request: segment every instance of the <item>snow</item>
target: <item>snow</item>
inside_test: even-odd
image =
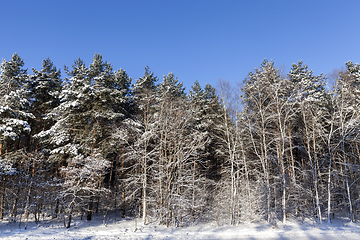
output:
[[[293,221],[286,224],[278,223],[276,227],[269,225],[265,222],[259,223],[246,223],[235,226],[225,225],[218,227],[215,222],[204,224],[197,224],[193,226],[173,228],[153,223],[142,225],[140,219],[125,219],[98,215],[91,221],[87,221],[76,218],[69,229],[65,229],[61,220],[46,220],[39,223],[29,222],[26,230],[24,229],[26,224],[24,219],[19,228],[19,223],[10,223],[7,221],[0,221],[0,239],[63,239],[67,240],[74,239],[175,239],[275,239],[324,239],[329,240],[334,239],[360,239],[360,223],[351,223],[346,220],[337,220],[330,224],[325,223],[321,224],[317,224],[309,220],[302,222]]]

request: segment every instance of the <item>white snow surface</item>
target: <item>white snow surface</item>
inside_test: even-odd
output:
[[[154,223],[150,223],[145,226],[141,224],[141,219],[125,219],[113,217],[107,217],[95,216],[95,219],[91,221],[81,220],[77,218],[73,221],[70,229],[66,229],[60,220],[45,220],[37,224],[30,220],[25,231],[25,222],[22,222],[19,228],[19,222],[0,221],[0,239],[62,239],[66,240],[83,239],[181,239],[249,239],[253,240],[260,239],[294,239],[299,240],[306,239],[310,240],[319,239],[329,240],[336,239],[360,239],[360,223],[352,223],[347,220],[337,220],[330,224],[326,223],[319,224],[309,220],[302,222],[294,221],[290,221],[286,224],[278,223],[276,227],[270,225],[265,222],[259,223],[244,223],[236,226],[224,225],[218,227],[216,223],[197,224],[193,226],[172,228]]]

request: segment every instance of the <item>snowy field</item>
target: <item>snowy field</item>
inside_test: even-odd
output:
[[[285,225],[279,222],[277,227],[268,225],[266,222],[258,224],[241,224],[237,226],[233,226],[225,225],[218,227],[216,223],[198,224],[194,226],[174,228],[163,226],[153,223],[147,224],[145,227],[135,220],[125,219],[107,218],[104,225],[104,220],[98,217],[91,221],[83,221],[76,219],[72,224],[71,229],[65,229],[62,222],[56,221],[43,221],[38,224],[29,221],[27,230],[24,229],[26,223],[16,223],[0,222],[0,239],[78,239],[178,239],[249,239],[253,240],[260,239],[294,239],[298,240],[307,239],[311,240],[320,239],[360,239],[360,223],[350,223],[345,220],[338,220],[331,224],[316,224],[309,220],[301,223],[294,221],[290,221]],[[137,230],[135,230],[137,224]]]

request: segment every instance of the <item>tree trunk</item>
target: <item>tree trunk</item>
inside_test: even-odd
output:
[[[2,220],[4,215],[4,211],[5,195],[5,181],[6,179],[4,174],[2,177],[1,186],[1,190],[0,207],[0,220]]]
[[[25,206],[25,218],[28,219],[29,213],[30,204],[31,194],[31,185],[32,185],[31,183],[28,191],[28,193],[27,198]]]
[[[321,210],[319,197],[318,188],[318,174],[319,168],[317,156],[316,149],[315,129],[315,121],[313,116],[312,120],[313,126],[313,132],[312,130],[313,136],[313,142],[314,160],[315,167],[314,172],[314,183],[316,198],[316,204],[319,221],[321,223],[322,221]]]
[[[143,212],[143,224],[146,225],[146,221],[147,201],[147,169],[147,165],[145,155],[143,158],[143,198],[142,202]]]
[[[265,139],[264,125],[262,125],[260,139],[260,151],[259,153],[258,148],[256,145],[256,140],[255,140],[251,129],[249,133],[251,139],[251,143],[253,146],[254,151],[257,157],[260,159],[263,171],[265,178],[267,190],[267,221],[269,224],[270,220],[270,206],[271,208],[270,201],[271,194],[270,189],[270,182],[268,170],[267,155],[267,150],[266,146],[264,146],[266,142]],[[249,121],[248,126],[249,130],[251,128],[251,124]],[[262,115],[262,121],[264,120]]]
[[[277,154],[279,165],[279,176],[281,185],[282,195],[282,211],[283,219],[282,217],[283,223],[286,223],[286,191],[285,172],[285,167],[283,157],[284,142],[284,138],[282,132],[282,128],[281,121],[279,118],[279,123],[278,136],[279,140],[277,144]]]
[[[126,210],[125,192],[125,188],[123,185],[122,188],[122,217],[125,218]],[[124,179],[124,163],[125,159],[124,150],[123,152],[121,166],[122,175],[122,179]]]
[[[245,173],[246,184],[247,198],[247,203],[249,204],[249,208],[248,212],[250,212],[249,219],[251,223],[252,221],[252,215],[253,211],[252,206],[252,202],[250,188],[250,184],[249,175],[248,166],[245,154],[244,145],[243,147],[243,143],[240,139],[240,144],[241,148],[243,161]]]
[[[55,218],[56,218],[59,212],[59,199],[57,199],[55,204],[54,217]]]
[[[346,156],[344,144],[344,138],[342,141],[342,146],[343,158],[345,170],[345,181],[346,185],[347,197],[349,205],[349,217],[352,223],[354,221],[353,214],[353,208],[351,198],[350,185],[349,187],[348,172],[347,160]]]
[[[329,146],[329,162],[328,179],[327,187],[328,193],[328,202],[327,217],[328,223],[331,223],[331,181],[332,167],[331,169],[332,161],[332,157],[333,159],[332,153]]]
[[[196,194],[195,187],[195,183],[196,167],[196,160],[194,160],[193,167],[193,171],[192,182],[193,184],[192,188],[193,186],[192,197],[192,211],[191,209],[192,221],[194,224],[195,220],[195,192]]]
[[[305,113],[305,110],[302,106],[302,111],[304,126],[305,127],[306,141],[307,152],[313,176],[313,185],[315,193],[315,206],[317,213],[319,221],[321,222],[321,211],[320,207],[318,191],[317,181],[317,176],[316,161],[313,161],[311,148],[310,141],[309,129],[308,128],[307,121]],[[315,129],[313,129],[313,147],[315,148],[316,144],[315,139],[315,132],[314,134]],[[315,156],[316,154],[316,149],[314,149],[313,149]]]
[[[17,205],[20,192],[20,188],[18,188],[15,199],[13,204],[12,211],[12,218],[15,220],[17,213]]]
[[[263,146],[262,144],[263,152],[263,160],[265,164],[265,170],[267,189],[267,221],[270,222],[271,218],[271,194],[270,177],[269,168],[268,164],[267,149],[265,141],[265,132],[263,132]],[[263,131],[265,131],[264,129]]]
[[[72,219],[72,213],[71,211],[68,217],[68,222],[66,228],[70,228]]]
[[[293,184],[296,184],[296,179],[295,166],[293,152],[292,137],[292,133],[290,127],[289,128],[289,132],[288,130],[289,136],[288,134],[289,140],[289,144],[291,163],[291,177]]]
[[[88,221],[92,220],[93,203],[93,197],[90,192],[89,202],[88,204],[87,219]]]

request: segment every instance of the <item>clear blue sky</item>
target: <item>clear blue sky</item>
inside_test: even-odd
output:
[[[162,80],[162,75],[173,72],[188,90],[196,79],[204,86],[207,82],[215,86],[218,79],[222,78],[233,83],[242,82],[249,72],[260,66],[264,58],[274,61],[277,66],[288,72],[292,63],[302,59],[317,74],[330,72],[335,68],[341,68],[346,61],[360,62],[360,1],[306,0],[302,1],[284,0],[250,0],[244,1],[180,0],[176,1],[166,0],[139,1],[135,0],[70,1],[66,0],[60,1],[54,0],[40,1],[0,0],[0,58],[8,60],[15,51],[24,59],[26,68],[40,69],[43,59],[50,58],[58,68],[71,65],[76,58],[82,58],[88,66],[91,61],[94,53],[101,53],[104,59],[109,61],[115,69],[123,68],[134,79],[142,76],[146,65]]]

